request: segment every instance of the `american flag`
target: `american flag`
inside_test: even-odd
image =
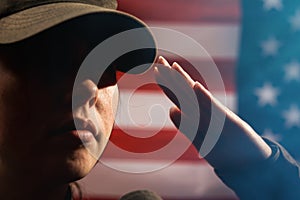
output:
[[[300,61],[297,57],[297,51],[300,47],[297,43],[300,30],[300,4],[295,1],[273,0],[245,0],[241,2],[237,0],[153,0],[149,1],[133,0],[119,0],[119,9],[128,12],[142,19],[150,26],[168,28],[179,31],[189,36],[203,46],[212,57],[221,75],[226,91],[226,99],[218,89],[218,85],[212,86],[211,92],[232,110],[237,112],[259,132],[267,137],[271,137],[283,143],[299,159],[299,149],[297,145],[300,123],[300,97],[296,90],[300,77]],[[154,84],[145,84],[132,95],[131,91],[144,82],[153,83],[153,76],[150,72],[139,76],[123,75],[120,87],[121,101],[117,119],[110,143],[100,161],[91,174],[81,181],[82,187],[90,199],[113,200],[128,192],[139,189],[149,189],[155,191],[167,200],[179,199],[186,200],[198,199],[223,200],[232,200],[237,199],[234,193],[221,182],[207,163],[200,158],[193,147],[189,147],[177,158],[176,149],[190,144],[184,136],[178,133],[168,118],[168,113],[162,111],[161,107],[153,107],[153,104],[158,104],[165,108],[169,108],[172,104]],[[185,59],[192,60],[202,70],[206,70],[208,60],[195,52],[187,50],[186,58],[181,58],[171,55],[165,56],[170,60],[179,62],[188,71],[192,71]],[[167,151],[157,151],[171,142],[175,142]],[[203,81],[199,76],[192,74],[193,78]],[[159,152],[151,156],[147,156],[149,152]],[[213,81],[216,77],[204,77]],[[149,169],[147,173],[142,173],[145,169]],[[173,40],[171,35],[167,40]],[[165,163],[169,164],[161,168]],[[132,173],[136,171],[141,173]]]
[[[286,147],[295,158],[300,159],[299,135],[300,125],[300,95],[299,91],[300,87],[300,47],[298,43],[300,40],[300,3],[296,1],[270,0],[265,0],[263,4],[261,1],[242,1],[244,15],[242,26],[243,33],[237,70],[237,89],[239,96],[238,110],[240,115],[256,128],[255,129],[264,136],[276,140]]]

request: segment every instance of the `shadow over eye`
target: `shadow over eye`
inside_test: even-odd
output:
[[[97,85],[99,89],[102,88],[114,85],[117,83],[116,70],[112,67],[108,67],[104,72],[100,78],[97,83]]]

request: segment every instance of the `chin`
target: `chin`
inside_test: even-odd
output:
[[[83,150],[79,150],[75,152],[74,153],[71,157],[68,158],[66,164],[66,169],[65,167],[67,178],[68,176],[70,180],[67,181],[72,182],[81,179],[87,175],[89,174],[89,173],[94,167],[97,162],[97,159],[95,158],[84,148]]]
[[[45,179],[53,183],[61,183],[65,184],[79,180],[86,176],[94,167],[97,162],[96,158],[92,156],[86,148],[82,147],[82,148],[77,149],[70,152],[62,152],[59,154],[55,154],[55,156],[51,156],[51,158],[47,157],[45,165],[43,167],[42,173]]]

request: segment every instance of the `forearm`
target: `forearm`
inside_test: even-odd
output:
[[[293,159],[283,147],[278,144],[268,140],[266,141],[272,150],[272,155],[267,159],[265,161],[254,163],[251,165],[242,168],[220,169],[215,169],[216,173],[227,186],[234,190],[241,200],[251,200],[255,199],[270,200],[300,200],[300,187],[299,166],[297,162]]]
[[[253,128],[234,113],[214,99],[212,102],[218,107],[218,109],[224,112],[226,116],[222,132],[217,142],[209,154],[204,157],[215,169],[234,168],[247,166],[253,163],[261,162],[267,159],[271,156],[272,150],[262,138],[257,134]]]

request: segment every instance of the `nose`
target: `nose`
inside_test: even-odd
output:
[[[91,107],[94,105],[95,105],[98,94],[98,88],[96,84],[93,81],[89,80],[85,80],[81,82],[74,86],[73,90],[72,99],[73,104],[73,108],[76,108],[85,105]]]

